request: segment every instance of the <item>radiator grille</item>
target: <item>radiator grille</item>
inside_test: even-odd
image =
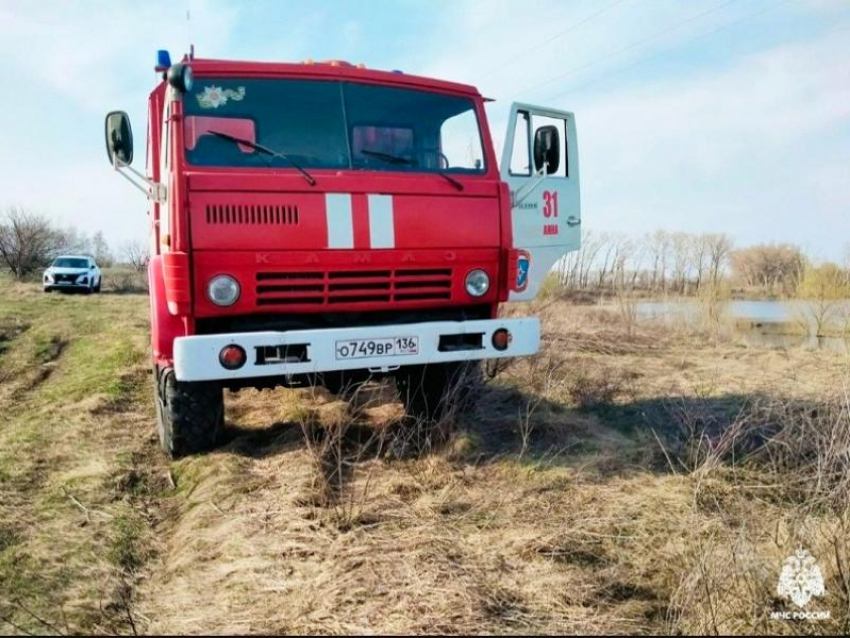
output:
[[[257,305],[264,306],[297,305],[332,306],[341,304],[410,302],[451,299],[452,269],[436,268],[432,269],[389,269],[356,271],[352,270],[300,272],[261,272],[256,275],[256,287]]]
[[[253,205],[227,204],[225,205],[207,205],[205,211],[207,224],[220,225],[297,225],[299,221],[299,211],[297,206],[277,205]]]

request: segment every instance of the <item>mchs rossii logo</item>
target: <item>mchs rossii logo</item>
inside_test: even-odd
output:
[[[811,619],[822,620],[830,617],[830,611],[804,611],[814,597],[822,597],[825,593],[824,579],[821,570],[814,557],[805,549],[799,548],[795,553],[787,558],[781,571],[776,591],[777,595],[791,602],[799,610],[789,611],[777,611],[771,612],[771,619],[796,620],[800,619],[805,620]]]

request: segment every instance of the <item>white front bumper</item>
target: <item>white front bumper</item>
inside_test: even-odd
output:
[[[174,344],[174,370],[178,381],[210,381],[363,369],[386,372],[402,366],[532,355],[539,349],[540,331],[538,318],[463,321],[448,321],[346,328],[327,328],[281,332],[273,331],[192,336],[176,338]],[[378,339],[417,336],[420,348],[417,354],[365,357],[353,359],[336,359],[336,341],[363,339]],[[306,345],[306,360],[297,362],[259,363],[259,349],[282,346],[297,346]],[[471,335],[482,334],[481,347],[473,350],[439,350],[440,337],[460,334]],[[240,345],[247,353],[247,362],[238,370],[227,370],[219,363],[219,353],[227,345]],[[512,337],[509,347],[502,352],[492,346],[492,333],[501,328],[508,329]]]

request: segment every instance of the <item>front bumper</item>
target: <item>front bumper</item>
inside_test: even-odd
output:
[[[91,286],[87,283],[84,284],[80,283],[58,282],[51,283],[44,283],[43,286],[44,290],[48,291],[55,290],[88,290]]]
[[[201,381],[228,380],[349,370],[369,370],[375,372],[388,372],[402,366],[523,356],[536,353],[539,347],[540,327],[538,318],[521,318],[463,321],[446,321],[347,328],[329,328],[281,332],[271,331],[178,337],[174,342],[174,372],[178,381]],[[337,358],[337,342],[413,336],[418,338],[418,353],[343,359]],[[219,352],[228,345],[240,345],[247,353],[247,362],[238,370],[227,370],[219,363]],[[296,360],[268,361],[265,355],[270,348],[282,348],[303,354]],[[507,329],[512,337],[508,348],[501,351],[492,346],[492,334],[499,329]],[[448,345],[457,342],[459,335],[466,335],[464,350]]]

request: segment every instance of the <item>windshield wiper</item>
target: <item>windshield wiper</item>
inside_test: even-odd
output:
[[[464,191],[464,185],[459,181],[452,177],[447,173],[442,171],[438,171],[437,174],[444,178],[446,180],[455,188],[459,191]]]
[[[359,152],[365,155],[379,159],[389,164],[416,165],[415,161],[407,158],[378,151],[366,149],[361,149]]]
[[[287,155],[283,153],[252,141],[216,131],[209,131],[210,134],[237,144],[242,144],[260,152],[283,159],[300,172],[311,186],[315,186],[317,181],[303,168],[299,165]]]
[[[378,151],[363,149],[359,151],[365,155],[379,159],[390,164],[405,165],[416,165],[419,163],[414,160]],[[464,190],[464,185],[443,171],[436,171],[436,173],[445,179],[455,188],[460,191]]]

